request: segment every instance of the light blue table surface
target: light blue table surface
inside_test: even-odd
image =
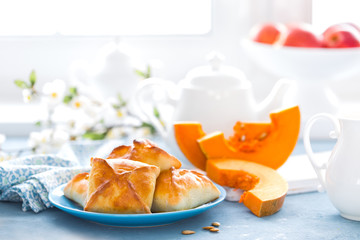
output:
[[[31,212],[22,212],[19,203],[0,202],[0,240],[15,239],[65,239],[69,240],[76,239],[182,239],[303,239],[360,239],[360,222],[352,221],[342,218],[337,211],[331,204],[325,193],[314,192],[287,196],[281,211],[271,216],[260,218],[256,217],[245,207],[239,203],[226,201],[206,212],[192,218],[169,225],[159,227],[143,228],[123,228],[106,226],[90,222],[74,217],[55,208],[44,211],[38,214]],[[221,222],[220,233],[213,233],[203,230],[202,227],[210,225],[214,221]],[[328,142],[313,142],[316,151],[331,150],[333,143]],[[299,142],[293,154],[299,154],[304,153],[303,144]],[[197,232],[192,235],[182,235],[181,230],[193,230]],[[14,140],[9,146],[15,142],[22,143]]]

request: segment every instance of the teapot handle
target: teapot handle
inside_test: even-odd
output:
[[[333,124],[335,128],[335,130],[330,132],[329,136],[332,138],[338,138],[338,137],[340,133],[340,127],[338,119],[333,116],[333,115],[325,113],[321,113],[315,115],[308,120],[305,126],[304,131],[303,139],[305,150],[316,173],[320,182],[321,186],[322,187],[318,190],[326,190],[326,184],[325,177],[323,173],[325,171],[326,171],[327,166],[327,162],[320,163],[314,153],[311,146],[310,137],[310,132],[313,125],[316,121],[321,119],[330,120]]]
[[[175,93],[173,93],[176,86],[173,82],[164,80],[159,78],[149,78],[144,80],[139,84],[135,93],[134,99],[137,106],[143,115],[145,115],[148,119],[154,126],[156,130],[160,133],[161,136],[165,138],[167,131],[165,123],[155,116],[154,111],[154,107],[158,105],[161,101],[158,95],[162,93],[163,95],[165,92],[165,97],[166,103],[174,108],[176,103],[176,99],[174,97]],[[149,109],[149,104],[151,104],[152,109]],[[160,113],[161,116],[165,116],[164,115]]]

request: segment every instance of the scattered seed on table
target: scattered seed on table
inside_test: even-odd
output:
[[[196,233],[194,232],[196,231],[188,230],[183,230],[182,233],[184,235],[188,235]]]
[[[212,228],[208,230],[211,232],[219,232],[220,230],[216,228]]]
[[[212,226],[219,227],[220,225],[220,223],[218,222],[214,222],[213,221]]]
[[[213,226],[207,226],[202,228],[205,230],[209,230],[215,227]]]

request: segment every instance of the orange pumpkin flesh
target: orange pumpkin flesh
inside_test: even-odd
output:
[[[223,132],[217,132],[205,135],[205,136],[197,140],[201,150],[205,155],[207,159],[222,158],[233,158],[251,161],[257,163],[276,169],[283,165],[290,155],[296,145],[300,128],[300,111],[298,106],[294,107],[270,114],[271,123],[242,123],[245,130],[245,140],[243,145],[240,139],[232,145],[239,145],[240,150],[235,149],[225,138]],[[246,138],[252,140],[246,143]]]
[[[206,135],[204,131],[203,131],[200,123],[194,122],[182,122],[180,123],[174,123],[174,132],[176,140],[180,149],[188,160],[196,167],[200,169],[205,171],[206,163],[206,158],[204,154],[201,150],[196,140]]]
[[[238,188],[245,190],[240,200],[252,213],[259,217],[267,216],[275,213],[281,209],[288,189],[288,184],[276,171],[271,168],[252,162],[235,159],[208,159],[206,168],[207,176],[218,184]]]

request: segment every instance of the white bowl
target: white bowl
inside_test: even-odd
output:
[[[360,72],[360,48],[340,48],[336,49],[322,48],[286,47],[259,43],[247,39],[242,41],[242,45],[247,54],[258,64],[268,71],[273,73],[282,77],[286,77],[297,80],[339,80],[344,79]]]
[[[78,140],[74,141],[70,141],[69,143],[70,147],[74,154],[77,160],[81,166],[88,167],[90,166],[90,161],[91,157],[98,157],[97,152],[102,145],[107,141],[105,140]]]
[[[291,96],[292,102],[300,106],[302,123],[303,126],[312,115],[322,112],[334,114],[338,114],[342,109],[352,107],[347,103],[343,103],[330,87],[330,82],[335,80],[339,82],[357,74],[360,72],[360,48],[346,48],[338,49],[293,47],[275,46],[267,44],[262,44],[246,39],[241,42],[242,46],[251,59],[262,68],[282,78],[293,79],[296,85],[296,92]],[[315,133],[311,133],[317,138],[325,138],[331,129],[325,121],[322,126],[317,128]],[[350,88],[344,84],[339,84],[341,89],[345,90]],[[302,136],[302,126],[301,131],[300,136]]]

